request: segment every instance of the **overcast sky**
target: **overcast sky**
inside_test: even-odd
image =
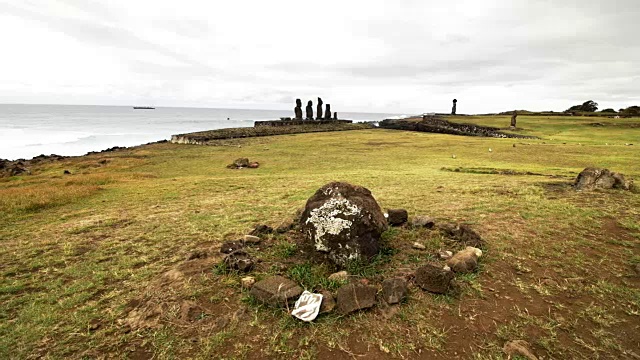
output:
[[[293,108],[295,98],[306,100],[321,96],[334,110],[403,113],[450,112],[452,98],[457,98],[459,113],[481,113],[519,109],[559,111],[592,98],[603,107],[619,108],[640,104],[640,0],[537,0],[499,0],[439,1],[413,0],[314,1],[124,0],[0,0],[0,103],[42,103],[178,106],[285,109]]]

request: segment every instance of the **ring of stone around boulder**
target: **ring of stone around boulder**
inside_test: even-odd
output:
[[[443,294],[447,292],[451,287],[454,276],[453,272],[431,264],[427,264],[417,269],[416,272],[415,283],[423,289],[434,293]]]
[[[383,298],[387,304],[396,304],[401,302],[406,297],[407,291],[407,281],[403,278],[391,278],[383,281],[382,286],[383,294]]]
[[[267,304],[275,306],[285,306],[295,300],[302,294],[303,290],[296,282],[281,276],[274,276],[255,283],[251,289],[250,294],[260,301]]]
[[[338,289],[337,296],[337,306],[338,312],[344,315],[363,309],[370,308],[375,305],[375,298],[377,290],[375,287],[359,284],[348,284]]]

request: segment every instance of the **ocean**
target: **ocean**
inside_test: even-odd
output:
[[[26,105],[0,104],[0,159],[28,159],[41,154],[50,155],[79,156],[91,151],[100,151],[116,146],[132,146],[168,139],[174,134],[234,127],[252,127],[255,120],[272,120],[293,115],[293,111],[202,108],[193,108],[159,107],[154,110],[135,110],[131,107],[121,106],[46,105]],[[389,118],[403,116],[399,114],[365,113],[345,113],[339,113],[339,118],[357,121],[377,121]]]

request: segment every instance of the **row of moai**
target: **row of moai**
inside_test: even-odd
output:
[[[322,98],[318,97],[317,111],[317,115],[316,120],[332,120],[331,114],[330,104],[325,104],[324,118],[323,115],[323,103]],[[303,120],[302,107],[302,103],[300,99],[296,99],[296,106],[294,110],[296,120]],[[313,111],[313,104],[311,100],[309,100],[306,109],[306,120],[314,120]],[[333,112],[333,120],[338,120],[337,112]]]

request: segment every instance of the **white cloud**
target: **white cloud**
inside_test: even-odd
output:
[[[593,98],[604,107],[618,108],[640,102],[639,95],[632,85],[640,76],[640,42],[637,37],[640,5],[637,1],[485,1],[471,0],[446,3],[433,1],[253,1],[231,2],[184,0],[178,3],[140,0],[112,0],[107,3],[93,0],[0,1],[0,42],[3,48],[0,64],[0,102],[111,104],[154,104],[160,106],[205,106],[290,109],[295,98],[314,99],[319,95],[337,111],[417,112],[450,110],[451,98],[457,98],[459,111],[470,113],[500,111],[516,108],[562,110],[575,103]]]

